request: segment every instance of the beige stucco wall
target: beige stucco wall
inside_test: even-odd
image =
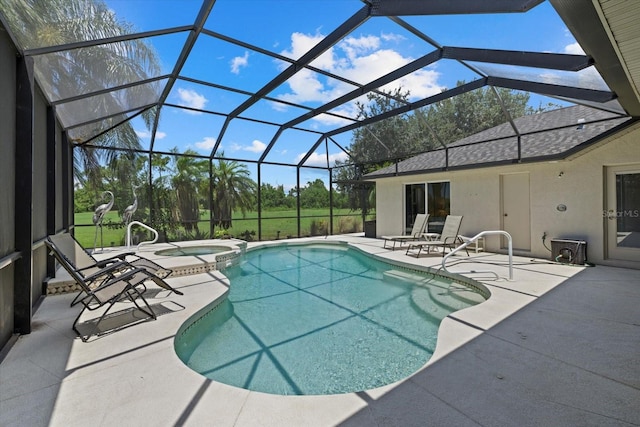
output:
[[[464,216],[460,234],[471,235],[483,230],[499,230],[501,226],[500,183],[501,174],[528,172],[530,176],[530,203],[531,251],[516,251],[519,255],[550,259],[550,253],[542,244],[542,236],[546,231],[547,237],[546,246],[550,247],[549,238],[585,239],[588,245],[588,261],[598,264],[630,265],[605,259],[604,178],[605,166],[640,164],[640,123],[631,128],[568,160],[514,165],[378,179],[376,183],[377,235],[397,234],[403,230],[404,185],[411,183],[424,183],[447,180],[451,182],[451,214]],[[502,252],[498,235],[486,239],[487,250]],[[560,203],[567,206],[566,212],[559,212],[556,208]]]

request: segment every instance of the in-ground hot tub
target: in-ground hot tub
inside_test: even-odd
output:
[[[172,276],[178,276],[196,274],[225,268],[238,262],[245,251],[247,242],[233,239],[208,240],[162,243],[145,246],[140,252],[140,256],[150,259],[164,267],[172,270]]]
[[[200,246],[185,246],[159,250],[155,252],[156,255],[165,256],[190,256],[207,255],[216,254],[233,250],[234,249],[228,246],[216,245],[202,245]]]

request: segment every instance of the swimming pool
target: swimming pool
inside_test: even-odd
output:
[[[176,337],[175,346],[177,354],[186,365],[212,380],[251,390],[275,394],[313,395],[346,393],[376,388],[405,378],[424,366],[434,352],[439,323],[447,314],[486,300],[479,291],[439,277],[401,268],[375,259],[345,246],[313,244],[280,246],[249,251],[241,263],[224,271],[231,283],[230,292],[226,300],[188,326]]]

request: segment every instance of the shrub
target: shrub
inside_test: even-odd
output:
[[[310,224],[310,234],[313,236],[323,235],[327,235],[328,233],[328,225],[326,221],[322,220],[312,220]]]

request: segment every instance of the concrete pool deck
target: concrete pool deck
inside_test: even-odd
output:
[[[173,425],[258,426],[415,426],[640,425],[640,270],[605,267],[574,267],[514,256],[514,281],[496,280],[487,276],[472,275],[493,293],[489,301],[452,314],[443,320],[434,357],[418,372],[402,381],[374,390],[332,396],[278,396],[244,390],[211,381],[188,369],[176,356],[172,341],[182,322],[228,291],[228,281],[216,271],[172,278],[168,281],[185,293],[182,297],[162,291],[148,300],[160,314],[156,321],[143,322],[83,344],[70,327],[80,308],[68,308],[73,295],[46,296],[33,316],[33,333],[19,338],[0,363],[0,426],[84,426]],[[407,264],[440,266],[440,255],[409,257],[401,250],[382,249],[383,241],[355,236],[333,236],[325,239],[347,241],[364,251]],[[449,270],[490,270],[507,277],[506,255],[482,253],[456,256]]]

